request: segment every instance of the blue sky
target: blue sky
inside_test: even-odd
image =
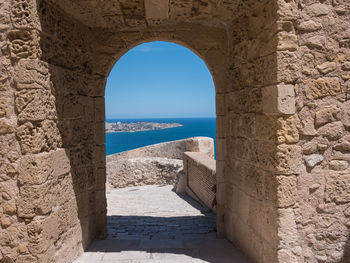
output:
[[[180,45],[167,42],[151,42],[142,44],[132,49],[123,56],[114,66],[109,76],[107,81],[105,97],[106,99],[106,118],[148,118],[193,117],[211,117],[215,116],[215,90],[213,81],[210,73],[204,62],[195,54],[190,50]]]

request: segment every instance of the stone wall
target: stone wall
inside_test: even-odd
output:
[[[0,179],[1,199],[0,262],[69,262],[79,255],[92,239],[103,235],[105,229],[106,211],[104,187],[104,136],[98,137],[98,121],[95,117],[94,110],[99,100],[91,90],[86,89],[88,80],[93,83],[93,76],[87,65],[89,58],[87,54],[87,27],[67,15],[48,1],[38,1],[15,0],[11,1],[0,1],[1,37],[1,104],[0,126],[1,158]],[[94,172],[101,169],[101,178]],[[103,118],[100,123],[103,128]]]
[[[156,157],[182,160],[184,151],[200,152],[204,153],[213,158],[214,156],[214,139],[207,137],[193,137],[190,138],[155,144],[119,153],[113,154],[106,156],[106,161],[109,162],[117,160],[123,158],[151,157]]]
[[[295,234],[293,238],[298,241],[302,249],[301,259],[307,262],[349,262],[350,258],[349,234],[350,220],[350,171],[349,167],[350,155],[350,103],[349,99],[350,81],[350,1],[306,1],[294,7],[294,17],[289,20],[294,24],[297,48],[293,53],[299,66],[292,72],[298,78],[293,82],[297,95],[297,113],[294,120],[300,134],[297,146],[302,156],[299,160],[297,182],[294,190],[295,196],[293,204],[286,212],[294,214],[293,223]]]
[[[347,260],[345,254],[349,247],[349,152],[349,11],[348,0],[230,0],[220,1],[198,0],[120,0],[116,1],[102,0],[0,0],[0,178],[1,202],[0,259],[6,262],[47,262],[72,261],[95,237],[104,237],[106,214],[105,194],[104,91],[106,79],[114,63],[132,47],[147,41],[162,40],[178,43],[190,48],[206,62],[213,76],[216,90],[217,122],[217,171],[218,189],[217,220],[219,235],[228,238],[255,262],[335,262]]]
[[[120,188],[130,186],[137,186],[155,184],[175,184],[180,176],[183,172],[183,163],[182,158],[185,151],[201,152],[204,154],[213,158],[214,154],[214,139],[207,137],[195,137],[186,139],[173,141],[151,145],[120,153],[109,155],[106,158],[106,167],[107,181],[110,186],[116,188]]]
[[[180,160],[155,157],[151,158],[143,157],[137,158],[127,158],[105,163],[106,164],[107,184],[113,188],[120,188],[133,186],[154,185],[175,184],[178,178],[183,171],[183,162]]]
[[[185,152],[183,157],[184,169],[184,173],[183,184],[181,187],[177,187],[176,192],[178,193],[184,191],[190,196],[201,203],[214,212],[216,212],[216,207],[215,203],[216,199],[216,194],[215,190],[216,186],[216,163],[214,159],[202,153],[198,152]]]

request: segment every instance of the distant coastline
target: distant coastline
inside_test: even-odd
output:
[[[106,133],[130,132],[150,131],[151,130],[160,130],[172,128],[184,126],[182,124],[178,123],[167,123],[147,122],[141,122],[123,123],[119,121],[117,122],[107,122],[105,123],[105,127]]]

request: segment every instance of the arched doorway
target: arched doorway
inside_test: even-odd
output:
[[[109,76],[106,86],[106,153],[107,183],[110,191],[107,195],[107,228],[109,237],[121,238],[125,235],[142,238],[176,236],[179,240],[187,235],[198,236],[210,233],[215,236],[215,215],[208,211],[217,209],[213,203],[216,199],[213,189],[216,185],[214,152],[215,136],[215,90],[212,77],[204,62],[198,56],[188,49],[175,43],[154,41],[145,43],[131,49],[117,61]],[[202,161],[198,153],[196,160],[207,173],[191,173],[189,184],[179,187],[179,182],[187,181],[188,171],[193,170],[193,166],[188,167],[194,160],[187,162],[186,171],[183,164],[183,154],[193,150],[207,155]],[[125,222],[126,218],[139,223],[137,227],[128,226],[124,230],[118,229],[118,222]],[[142,229],[143,220],[149,221],[152,215],[157,217],[147,223],[152,224],[155,231]],[[178,201],[171,204],[171,184],[178,195],[173,195]],[[151,211],[157,209],[155,203],[161,200],[169,200],[165,202],[159,202],[160,210],[168,211],[168,216],[165,212]],[[206,212],[206,217],[196,217],[201,210]],[[190,211],[187,204],[192,204],[196,210]],[[193,227],[197,225],[205,226],[205,221],[207,226],[201,229]],[[208,167],[204,162],[209,160],[212,166]],[[189,192],[197,201],[188,196],[185,192]],[[148,185],[158,185],[158,191],[154,188]],[[144,197],[138,195],[136,191],[144,193]],[[147,218],[144,211],[150,211]],[[196,138],[206,136],[211,138]],[[174,230],[174,224],[179,226]],[[188,223],[192,221],[192,228]],[[136,227],[138,231],[132,232]],[[181,199],[187,201],[181,203]],[[182,225],[188,225],[182,229]]]

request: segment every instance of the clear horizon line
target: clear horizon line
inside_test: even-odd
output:
[[[106,115],[106,119],[166,119],[187,118],[216,118],[216,116],[190,116],[184,117],[180,116],[172,117],[174,116],[164,117],[155,117],[157,116],[149,117],[107,117]]]

